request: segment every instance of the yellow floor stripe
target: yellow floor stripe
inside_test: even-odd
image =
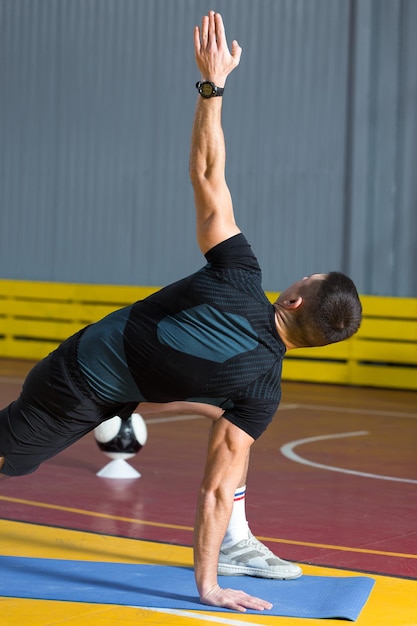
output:
[[[106,519],[134,524],[188,531],[193,532],[193,527],[157,522],[141,520],[80,509],[28,500],[0,495],[0,500],[36,507],[62,511],[75,514]],[[293,540],[258,536],[259,540],[275,543],[279,543],[332,550],[379,555],[390,557],[396,557],[413,559],[417,559],[417,555],[413,554],[401,553],[362,548],[351,547],[317,543],[304,542]]]
[[[0,618],[2,626],[21,624],[32,626],[109,626],[120,624],[127,626],[187,626],[218,624],[231,626],[235,624],[269,626],[308,626],[323,626],[323,620],[245,615],[227,613],[193,612],[184,612],[171,613],[139,608],[66,602],[0,598]],[[5,555],[18,556],[102,561],[133,562],[188,566],[192,564],[192,552],[191,548],[116,537],[10,521],[0,519],[0,552]],[[377,581],[369,599],[355,625],[361,626],[417,626],[417,581],[406,580],[381,576],[371,576]],[[313,566],[303,566],[304,572],[311,575],[330,575],[335,576],[358,575],[351,572]],[[340,626],[340,620],[326,620],[326,626]]]
[[[413,559],[417,559],[417,554],[412,554],[402,553],[373,550],[375,549],[356,548],[343,546],[315,543],[303,542],[299,541],[257,536],[262,541],[281,543],[308,547],[321,548],[332,550],[362,553],[392,557],[396,557]]]
[[[82,515],[86,515],[91,517],[95,517],[143,525],[147,525],[164,528],[169,528],[189,531],[193,531],[192,527],[156,522],[152,522],[102,513],[80,509],[40,502],[4,496],[0,496],[0,500],[2,500],[36,507],[62,511]]]
[[[192,553],[191,548],[140,540],[123,538],[75,530],[71,530],[6,520],[0,520],[0,554],[10,556],[23,556],[35,558],[53,558],[73,560],[102,561],[130,563],[167,563],[171,565],[192,566]]]

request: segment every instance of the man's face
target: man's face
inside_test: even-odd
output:
[[[294,283],[289,287],[282,292],[281,293],[277,301],[277,302],[294,301],[298,296],[302,296],[308,293],[310,287],[315,287],[317,282],[325,279],[327,275],[325,274],[311,274],[313,275],[302,277],[304,278]]]

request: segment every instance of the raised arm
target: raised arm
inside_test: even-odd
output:
[[[198,500],[195,529],[194,552],[195,577],[201,601],[206,604],[244,611],[248,608],[263,610],[271,607],[270,603],[237,590],[220,588],[217,577],[219,550],[231,515],[234,493],[245,472],[250,447],[254,440],[246,433],[223,417],[218,417],[213,424],[208,450],[206,466]],[[240,232],[234,220],[232,200],[225,178],[225,146],[221,120],[222,97],[203,98],[199,94],[193,127],[190,163],[190,173],[195,195],[198,242],[203,253],[222,241]],[[241,50],[237,42],[233,42],[231,54],[228,48],[221,14],[210,13],[203,17],[201,29],[196,27],[194,37],[196,61],[203,81],[209,81],[223,89],[228,75],[239,63]]]
[[[224,136],[221,123],[222,96],[205,98],[198,94],[192,134],[190,160],[190,176],[194,191],[197,226],[197,241],[203,253],[222,241],[240,232],[234,220],[232,199],[225,178],[225,164],[226,158]],[[233,41],[231,53],[228,47],[222,18],[220,14],[211,11],[208,16],[203,16],[201,29],[195,26],[194,41],[196,62],[201,75],[201,81],[209,81],[224,89],[227,77],[240,62],[241,49],[237,42]]]

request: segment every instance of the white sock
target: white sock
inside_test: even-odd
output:
[[[239,488],[235,491],[233,508],[226,533],[221,546],[221,549],[227,548],[243,540],[248,538],[248,523],[246,519],[245,505],[246,485]]]

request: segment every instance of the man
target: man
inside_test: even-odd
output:
[[[285,351],[299,346],[322,345],[347,338],[358,329],[362,312],[353,282],[340,273],[315,274],[290,286],[272,306],[261,289],[261,271],[250,247],[235,222],[231,196],[225,180],[225,147],[221,121],[222,95],[227,76],[240,63],[241,49],[235,40],[229,52],[221,16],[211,11],[194,30],[195,57],[201,77],[191,141],[190,172],[195,198],[198,243],[208,262],[200,271],[165,288],[150,297],[114,313],[67,340],[54,353],[36,365],[26,380],[20,398],[0,413],[0,462],[3,475],[18,475],[34,471],[37,466],[115,414],[126,418],[140,402],[141,414],[184,411],[200,412],[213,420],[204,475],[197,504],[194,552],[196,582],[202,603],[238,610],[272,608],[270,603],[240,591],[220,588],[217,578],[218,573],[252,573],[266,577],[293,578],[302,574],[298,566],[280,560],[250,534],[237,494],[244,494],[250,447],[266,428],[279,405],[281,364]]]

